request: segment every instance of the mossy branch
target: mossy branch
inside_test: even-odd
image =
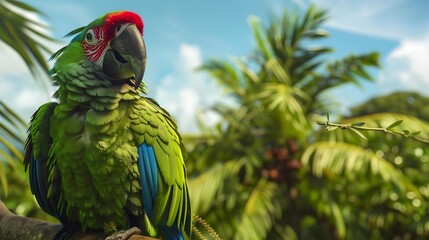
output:
[[[45,222],[40,220],[34,219],[18,216],[10,212],[0,200],[0,239],[16,240],[27,239],[40,240],[53,239],[55,235],[61,228],[61,224],[56,224]],[[102,233],[83,233],[79,232],[79,233],[74,234],[70,240],[102,240],[106,238]],[[155,240],[157,239],[145,236],[138,235],[134,235],[127,239],[130,240]]]

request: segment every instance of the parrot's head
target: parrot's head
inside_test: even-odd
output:
[[[126,11],[109,13],[95,20],[85,27],[78,28],[67,35],[69,36],[77,34],[70,43],[70,44],[53,55],[57,60],[54,66],[54,70],[58,71],[59,68],[68,64],[86,60],[98,68],[113,85],[128,84],[138,89],[144,74],[146,62],[146,50],[143,38],[143,31],[144,25],[140,16],[132,12]]]

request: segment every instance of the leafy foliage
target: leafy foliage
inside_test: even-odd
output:
[[[21,57],[32,72],[34,76],[39,76],[35,78],[41,87],[42,85],[46,91],[46,86],[40,77],[40,72],[48,73],[48,66],[43,53],[51,53],[45,42],[52,42],[55,40],[39,30],[47,30],[46,26],[30,17],[31,15],[36,16],[41,15],[41,12],[25,3],[19,1],[9,0],[0,0],[0,40],[16,51]],[[25,138],[26,124],[13,110],[4,103],[0,101],[0,161],[4,161],[8,165],[0,164],[0,183],[6,192],[6,180],[5,167],[16,168],[14,159],[23,159],[22,155],[23,143]]]
[[[353,107],[350,111],[352,116],[360,116],[383,112],[398,113],[408,113],[420,119],[424,120],[429,121],[429,98],[418,93],[412,92],[395,92],[387,95],[374,97],[361,105]]]
[[[5,103],[0,102],[0,164],[0,186],[0,196],[6,195],[8,190],[7,183],[6,172],[13,172],[18,171],[19,167],[17,164],[23,157],[23,151],[26,128],[26,123],[11,109],[4,104]]]
[[[367,67],[378,67],[378,53],[351,55],[332,62],[326,60],[332,49],[312,43],[329,36],[327,32],[319,28],[327,18],[327,13],[311,6],[302,16],[289,12],[273,17],[266,25],[258,17],[249,17],[249,24],[252,28],[256,45],[255,51],[249,56],[228,61],[209,58],[200,69],[206,71],[225,89],[229,97],[235,100],[234,105],[218,104],[212,107],[223,119],[212,129],[206,127],[201,137],[185,138],[190,150],[188,168],[192,174],[190,184],[193,211],[199,213],[219,231],[219,235],[229,239],[382,239],[409,236],[424,238],[428,233],[424,227],[427,220],[424,208],[427,202],[426,177],[419,173],[419,181],[409,175],[409,171],[417,171],[417,167],[403,169],[406,155],[398,154],[398,145],[389,155],[385,150],[398,136],[386,136],[377,132],[361,133],[358,129],[364,122],[370,126],[403,132],[408,131],[421,131],[422,136],[429,134],[429,125],[425,122],[407,115],[383,113],[341,120],[339,124],[354,123],[356,134],[343,131],[320,131],[312,127],[312,120],[320,120],[321,114],[332,109],[327,99],[330,90],[348,83],[358,85],[363,81],[373,81]],[[402,119],[404,124],[396,126],[388,126]],[[415,159],[414,165],[422,167],[423,161]],[[411,215],[416,217],[411,221],[405,217]],[[363,142],[359,135],[363,136],[368,140]]]
[[[29,187],[27,178],[21,163],[23,156],[24,143],[26,135],[27,124],[11,107],[0,101],[0,198],[10,208],[15,210],[17,214],[22,215],[42,218],[46,219],[46,215],[38,208],[34,200]],[[43,75],[47,76],[48,68],[45,55],[51,53],[47,43],[56,41],[45,33],[48,27],[33,18],[43,15],[41,12],[27,4],[20,1],[10,0],[0,0],[0,41],[6,44],[14,50],[23,60],[30,70],[39,86],[47,93],[46,80]]]

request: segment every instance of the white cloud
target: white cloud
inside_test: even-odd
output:
[[[49,100],[48,94],[42,94],[42,89],[37,85],[33,75],[32,76],[28,68],[18,54],[10,47],[0,41],[0,50],[1,54],[0,59],[0,100],[16,111],[25,121],[29,121],[30,117],[37,109],[40,105]],[[53,49],[57,48],[59,44],[52,44],[48,45]],[[54,89],[50,86],[49,92],[53,94]],[[50,57],[46,55],[46,60]]]
[[[25,115],[31,114],[39,107],[47,101],[47,99],[40,91],[33,89],[25,88],[21,90],[20,89],[17,93],[13,98],[13,103],[19,110],[20,111],[25,113]]]
[[[3,42],[0,42],[0,50],[1,54],[0,61],[0,76],[2,80],[2,85],[5,77],[12,74],[15,75],[20,76],[24,76],[29,74],[29,71],[25,66],[24,62],[14,50]]]
[[[201,49],[197,46],[184,43],[180,45],[178,52],[175,69],[163,78],[156,91],[155,98],[172,116],[176,118],[181,132],[192,133],[198,132],[196,121],[196,111],[203,109],[213,105],[222,95],[220,90],[213,82],[208,79],[206,74],[194,70],[202,64]],[[206,116],[208,124],[212,124],[219,119],[212,116],[213,112]]]
[[[429,69],[427,65],[429,53],[429,34],[428,37],[421,39],[406,39],[401,41],[398,47],[393,50],[387,57],[385,66],[381,71],[379,84],[381,85],[382,91],[387,92],[402,90],[411,90],[420,92],[427,95],[427,89],[429,89]]]
[[[201,65],[202,61],[200,48],[196,46],[186,44],[182,44],[180,47],[180,54],[181,58],[185,61],[184,63],[187,70],[195,68]]]

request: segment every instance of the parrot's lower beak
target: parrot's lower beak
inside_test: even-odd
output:
[[[115,38],[111,40],[110,45],[111,49],[107,51],[103,61],[103,72],[108,76],[119,83],[124,82],[131,84],[136,89],[138,88],[142,80],[145,71],[146,61],[146,50],[144,41],[141,33],[135,25],[130,24]]]

